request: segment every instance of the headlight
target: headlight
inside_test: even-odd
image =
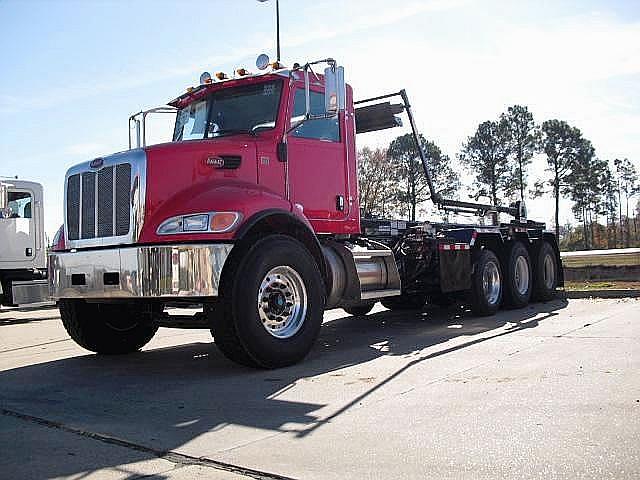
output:
[[[197,233],[201,232],[218,233],[223,233],[231,231],[236,227],[239,222],[241,215],[237,212],[211,212],[207,213],[202,213],[176,216],[167,219],[161,223],[157,230],[157,234],[162,235],[186,233]]]
[[[183,231],[187,232],[196,231],[205,231],[208,229],[209,219],[209,214],[196,214],[198,215],[183,216]]]

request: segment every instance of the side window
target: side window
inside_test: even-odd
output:
[[[336,142],[340,141],[338,118],[308,120],[296,128],[290,133],[294,136]],[[305,89],[297,88],[295,92],[294,105],[292,119],[292,123],[304,115],[306,107],[305,103]],[[310,107],[312,115],[320,115],[324,113],[324,95],[321,93],[310,91]]]
[[[9,191],[8,193],[7,214],[7,218],[32,218],[32,197],[30,193],[26,192]]]

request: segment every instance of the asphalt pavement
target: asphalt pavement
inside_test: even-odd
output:
[[[67,337],[55,309],[0,309],[0,478],[192,479],[293,478],[305,479],[488,478],[640,478],[640,299],[558,300],[479,319],[455,307],[408,313],[390,312],[379,306],[366,317],[352,317],[339,310],[327,312],[320,339],[308,358],[300,365],[273,371],[258,371],[238,366],[225,359],[213,344],[208,331],[163,329],[142,352],[124,356],[98,356],[79,348]]]

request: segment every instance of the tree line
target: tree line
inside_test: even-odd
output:
[[[478,200],[485,198],[495,205],[502,205],[521,199],[534,198],[550,194],[554,199],[554,228],[564,247],[568,249],[610,248],[640,244],[638,225],[640,202],[633,206],[634,197],[640,193],[640,184],[635,166],[627,158],[610,160],[599,158],[592,144],[579,129],[562,120],[554,119],[537,124],[527,106],[513,105],[496,119],[480,123],[473,135],[467,138],[457,156],[457,165],[432,141],[420,135],[419,140],[425,152],[436,192],[447,198],[459,198],[463,187],[458,166],[464,168],[473,178],[472,184],[464,186],[468,197]],[[371,149],[365,146],[359,153],[360,203],[364,216],[384,216],[399,215],[412,221],[417,219],[420,206],[429,199],[430,194],[417,147],[411,134],[396,137],[386,148]],[[559,214],[561,201],[571,201],[572,211],[580,226],[560,225]],[[530,181],[528,169],[536,155],[543,156],[546,163],[545,176]]]

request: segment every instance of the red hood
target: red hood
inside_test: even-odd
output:
[[[210,211],[239,211],[246,215],[244,201],[237,193],[241,190],[253,203],[276,202],[287,208],[282,202],[282,197],[257,185],[257,159],[256,137],[249,135],[235,135],[211,140],[184,141],[151,146],[146,148],[147,162],[147,178],[144,226],[139,241],[143,243],[161,241],[167,241],[167,238],[158,238],[155,233],[160,223],[168,218],[176,215]],[[184,240],[195,240],[197,235],[187,235]],[[172,241],[183,240],[174,235]]]

